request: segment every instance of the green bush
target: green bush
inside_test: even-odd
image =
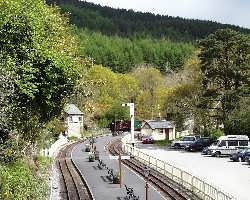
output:
[[[94,153],[90,153],[89,156],[89,162],[94,162],[95,161],[95,157]]]
[[[70,141],[77,141],[78,139],[78,137],[74,136],[69,136],[68,139]]]
[[[211,130],[209,135],[213,138],[217,139],[218,138],[221,136],[225,135],[223,131],[219,129],[215,129]]]
[[[85,152],[90,152],[91,148],[90,145],[86,145],[85,150]]]
[[[92,135],[91,131],[87,130],[83,130],[81,133],[82,138],[83,137],[87,137]]]
[[[38,199],[46,199],[48,190],[48,180],[47,171],[48,167],[51,162],[50,158],[41,157],[37,157],[31,161],[18,160],[17,162],[6,165],[0,165],[0,199],[12,199],[17,200]]]
[[[171,141],[166,139],[164,140],[158,140],[154,141],[154,144],[161,146],[167,146],[171,144]]]

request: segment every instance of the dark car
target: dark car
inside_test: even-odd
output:
[[[246,149],[240,150],[235,153],[230,155],[230,160],[237,162],[244,162],[246,157],[246,156],[250,156],[250,149],[248,148]]]
[[[249,165],[250,163],[250,156],[246,156],[245,159],[246,163],[247,161]]]
[[[154,143],[154,139],[150,136],[144,136],[142,139],[142,143],[145,144],[153,144]]]
[[[203,148],[201,154],[204,155],[209,155],[209,151],[208,147],[204,147],[206,148]]]
[[[186,150],[189,151],[200,151],[204,149],[204,148],[209,146],[215,141],[212,138],[208,137],[201,137],[201,138],[190,144],[187,144],[185,147]]]

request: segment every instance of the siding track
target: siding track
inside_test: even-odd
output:
[[[164,197],[169,200],[200,200],[197,196],[182,187],[177,183],[163,175],[153,169],[151,169],[150,173],[149,182],[153,184],[156,188],[160,190]],[[128,160],[122,160],[123,163],[129,167],[142,176],[143,176],[143,169],[147,166],[134,158],[132,158]],[[120,139],[116,139],[109,143],[107,146],[108,149],[111,154],[114,155],[124,154],[121,147],[121,141]]]

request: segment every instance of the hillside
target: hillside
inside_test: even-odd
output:
[[[130,37],[148,35],[158,39],[163,37],[179,41],[192,41],[203,38],[219,29],[229,28],[240,32],[249,34],[250,30],[236,26],[209,21],[190,19],[185,19],[178,17],[155,15],[150,13],[134,12],[133,10],[119,9],[114,9],[109,7],[105,7],[87,2],[75,0],[47,0],[47,2],[51,4],[55,3],[60,6],[63,11],[70,13],[70,22],[78,27],[87,28],[93,31],[97,31],[107,35],[118,35],[124,37]]]

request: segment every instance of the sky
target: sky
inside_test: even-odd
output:
[[[86,0],[86,1],[115,8],[119,8],[132,9],[135,11],[150,12],[156,14],[166,15],[173,16],[177,16],[185,18],[197,19],[208,20],[216,21],[221,23],[228,24],[238,25],[242,27],[250,28],[250,0]]]

